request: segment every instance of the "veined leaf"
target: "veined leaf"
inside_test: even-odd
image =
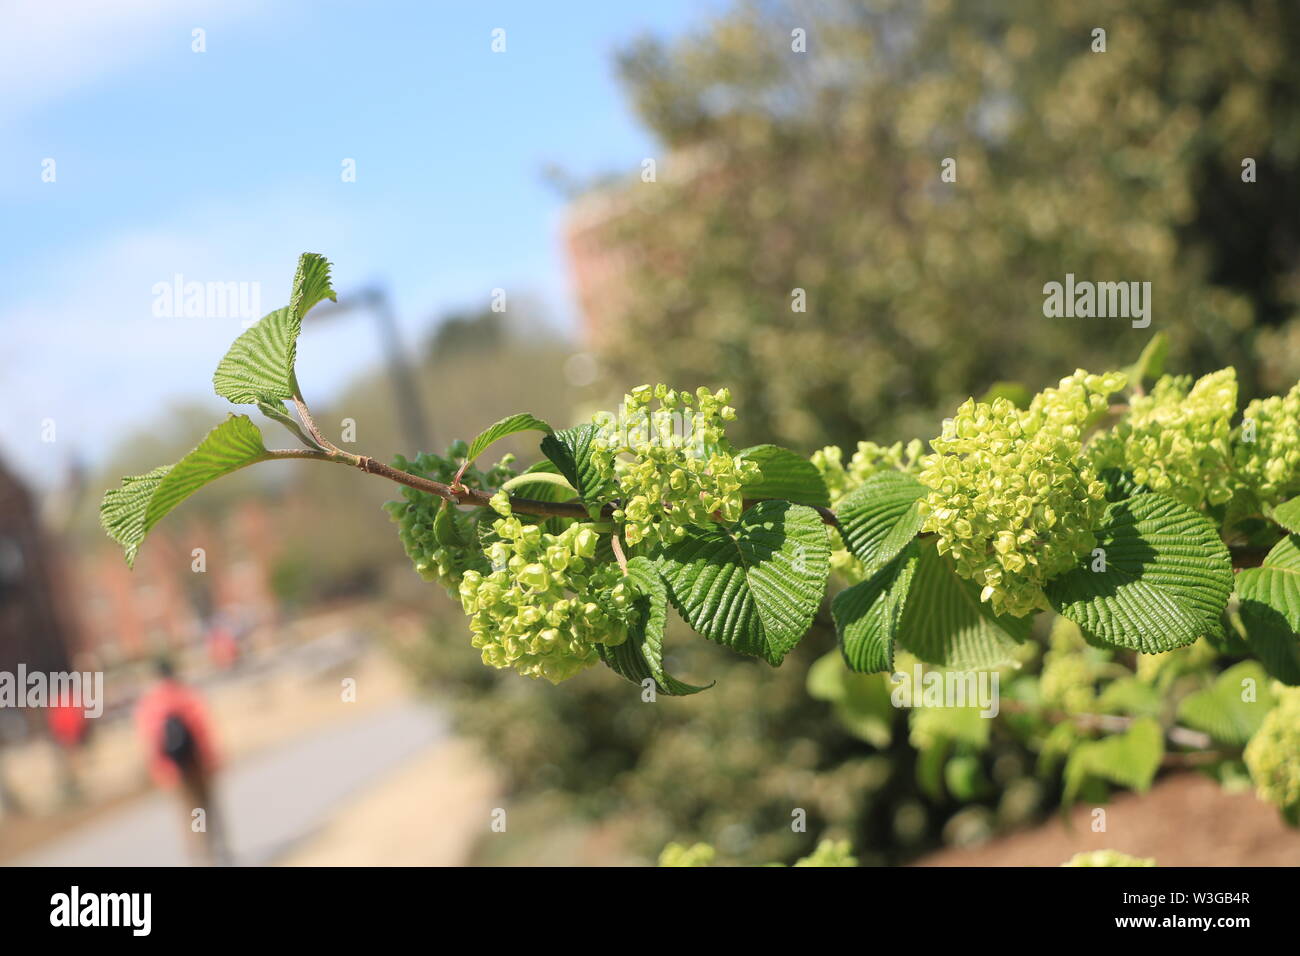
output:
[[[1104,551],[1106,570],[1093,572],[1090,566],[1079,567],[1051,581],[1045,590],[1055,610],[1106,643],[1147,653],[1159,653],[1192,643],[1199,637],[1222,631],[1221,617],[1234,583],[1230,557],[1214,526],[1202,515],[1166,495],[1152,493],[1109,504],[1097,535],[1099,548]]]
[[[1151,718],[1141,718],[1134,721],[1125,732],[1093,741],[1080,742],[1072,751],[1065,767],[1063,803],[1071,804],[1088,777],[1099,777],[1115,784],[1142,792],[1148,789],[1158,769],[1164,754],[1163,734],[1157,721]]]
[[[241,468],[266,459],[269,455],[263,444],[261,432],[246,415],[232,415],[210,432],[195,449],[174,465],[158,486],[149,502],[145,518],[147,530],[193,492],[214,480]]]
[[[1144,792],[1151,784],[1164,753],[1163,736],[1158,722],[1151,718],[1139,718],[1126,731],[1097,740],[1080,742],[1071,752],[1064,771],[1065,792],[1063,799],[1066,805],[1071,803],[1088,776],[1098,777],[1117,785]]]
[[[691,695],[707,689],[714,685],[699,686],[688,684],[668,675],[663,668],[664,636],[666,625],[667,589],[654,563],[642,555],[628,560],[627,579],[639,593],[636,603],[642,612],[623,643],[614,647],[598,646],[602,659],[615,672],[637,685],[649,677],[655,681],[659,693],[675,696]]]
[[[1192,728],[1208,733],[1218,742],[1231,746],[1244,746],[1262,722],[1266,714],[1276,702],[1269,688],[1269,676],[1259,662],[1247,660],[1232,666],[1219,675],[1212,687],[1186,696],[1179,702],[1178,719]]]
[[[809,459],[790,450],[771,444],[764,444],[742,450],[737,455],[757,463],[761,470],[761,477],[756,481],[741,487],[744,499],[782,499],[809,506],[828,507],[830,503],[829,493],[822,475]]]
[[[559,491],[561,501],[577,491],[563,475],[547,471],[529,471],[520,474],[502,484],[500,489],[509,492],[515,492],[519,489],[533,485],[548,485]]]
[[[1271,518],[1292,534],[1300,534],[1300,497],[1296,497],[1274,508]]]
[[[477,436],[471,444],[465,460],[470,464],[489,446],[500,439],[519,432],[529,430],[538,430],[549,434],[553,431],[548,424],[527,413],[521,413],[506,418],[490,426]]]
[[[101,523],[108,535],[123,547],[128,565],[133,566],[139,547],[147,532],[145,517],[148,504],[159,484],[173,466],[165,464],[144,475],[124,477],[122,487],[108,490],[104,496],[100,509]]]
[[[433,528],[435,539],[441,547],[454,550],[467,550],[475,545],[475,541],[468,517],[464,515],[447,500],[443,498],[434,519]]]
[[[294,367],[296,360],[296,344],[302,321],[291,308],[285,307],[269,313],[237,338],[219,364],[212,380],[216,393],[235,404],[273,404],[294,398]]]
[[[592,443],[600,431],[595,424],[587,424],[547,434],[541,441],[541,450],[585,501],[594,501],[602,490],[604,483],[593,458]]]
[[[1241,570],[1236,577],[1237,593],[1242,604],[1255,603],[1267,606],[1279,613],[1293,632],[1300,632],[1300,535],[1292,534],[1278,542],[1265,558],[1260,567]]]
[[[290,307],[301,320],[315,305],[326,298],[337,302],[337,297],[331,283],[331,265],[328,259],[318,253],[305,253],[300,256],[293,283]]]
[[[150,529],[180,502],[204,485],[224,475],[269,457],[258,429],[246,416],[231,414],[226,421],[211,431],[195,449],[174,465],[156,469],[146,475],[124,479],[123,487],[106,492],[101,508],[101,519],[110,536],[124,547],[129,565],[133,565],[139,546]]]
[[[888,563],[915,537],[923,522],[917,501],[928,491],[917,479],[903,472],[888,470],[872,475],[840,502],[836,510],[840,523],[841,533],[848,548],[862,562],[868,575]]]
[[[237,338],[219,364],[213,378],[216,393],[236,404],[258,404],[275,405],[295,396],[296,347],[302,321],[308,310],[324,298],[336,299],[336,295],[330,284],[328,259],[314,253],[305,253],[300,258],[294,280],[290,306],[271,312]]]
[[[978,586],[957,575],[949,557],[938,554],[934,541],[917,541],[918,561],[896,639],[897,645],[911,652],[922,661],[946,667],[972,669],[1000,666],[1014,661],[1015,646],[1028,638],[1033,619],[995,615],[990,604],[981,601]]]
[[[775,667],[798,642],[809,627],[822,598],[829,570],[829,534],[819,514],[810,507],[769,499],[749,508],[734,527],[694,530],[684,540],[662,549],[658,561],[674,605],[695,630],[709,639],[743,653],[764,658]]]
[[[1289,685],[1300,685],[1300,535],[1293,534],[1279,542],[1269,553],[1260,567],[1243,570],[1236,575],[1236,585],[1242,623],[1246,633],[1246,640],[1270,674]]]
[[[573,497],[573,490],[551,461],[545,459],[541,459],[501,487],[514,496],[550,502],[560,502],[568,500]]]
[[[832,613],[840,639],[840,647],[845,661],[852,670],[860,672],[877,672],[890,670],[893,666],[895,642],[915,570],[919,559],[917,546],[913,543],[908,545],[904,552],[868,579],[839,593],[832,602]]]

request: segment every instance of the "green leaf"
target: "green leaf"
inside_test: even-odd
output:
[[[1180,701],[1177,714],[1180,722],[1209,734],[1218,742],[1230,746],[1244,746],[1259,727],[1268,711],[1276,702],[1269,688],[1269,676],[1259,662],[1247,660],[1232,666],[1219,675],[1212,687],[1188,695]]]
[[[1033,619],[995,615],[989,603],[980,601],[979,587],[957,575],[950,558],[939,554],[932,539],[917,542],[919,558],[896,639],[897,644],[925,662],[953,668],[972,669],[1002,666],[1015,660],[1016,645],[1028,639]]]
[[[807,631],[823,597],[829,569],[829,535],[819,513],[809,507],[770,499],[747,510],[733,528],[694,529],[684,540],[661,549],[658,560],[672,601],[687,622],[703,636],[745,654],[762,657],[776,667]]]
[[[337,297],[331,283],[331,264],[324,256],[316,253],[305,253],[300,256],[293,283],[290,306],[299,319],[305,318],[310,309],[326,298],[337,302]]]
[[[1244,610],[1247,603],[1264,605],[1281,615],[1291,632],[1300,632],[1300,535],[1292,534],[1278,542],[1266,556],[1260,567],[1241,570],[1236,577],[1237,593]]]
[[[659,693],[674,696],[691,695],[710,688],[713,684],[702,686],[691,685],[668,675],[663,668],[664,636],[666,625],[667,589],[653,561],[643,556],[637,556],[627,562],[627,578],[639,594],[636,603],[642,612],[623,643],[614,647],[598,646],[602,659],[613,670],[633,683],[640,684],[647,678],[654,679]]]
[[[553,463],[546,459],[540,459],[521,473],[508,481],[502,488],[514,496],[549,502],[560,502],[568,500],[573,497],[573,490],[565,479],[561,476]],[[528,516],[522,516],[526,521]]]
[[[1159,653],[1192,643],[1202,636],[1222,632],[1221,616],[1234,585],[1230,556],[1213,525],[1199,513],[1167,496],[1152,493],[1109,504],[1096,538],[1105,555],[1105,571],[1094,571],[1086,564],[1051,581],[1045,591],[1056,610],[1105,643],[1147,653]]]
[[[918,501],[927,491],[925,486],[907,473],[889,470],[872,475],[840,502],[836,510],[845,544],[862,563],[868,575],[888,563],[915,537],[923,522]]]
[[[1271,675],[1291,686],[1300,685],[1300,557],[1300,535],[1293,534],[1279,541],[1266,557],[1260,567],[1243,570],[1236,575],[1237,594],[1240,602],[1240,615],[1248,644]]]
[[[124,477],[122,487],[108,490],[104,496],[100,509],[101,523],[110,538],[123,547],[128,565],[133,566],[139,547],[147,532],[145,517],[148,504],[159,484],[173,466],[165,464],[144,475]]]
[[[592,443],[599,433],[598,426],[589,424],[566,429],[546,435],[541,442],[541,450],[584,500],[589,502],[597,500],[605,486],[595,462]]]
[[[285,307],[269,313],[237,338],[219,364],[212,380],[216,393],[235,404],[272,404],[293,398],[295,393],[294,367],[296,360],[296,344],[302,321],[291,308]]]
[[[474,546],[475,542],[469,523],[469,519],[447,500],[443,498],[433,521],[433,530],[436,542],[443,548],[464,551]]]
[[[1149,493],[1149,489],[1142,485],[1137,484],[1131,473],[1120,469],[1112,467],[1103,469],[1099,472],[1098,477],[1106,487],[1106,501],[1111,502],[1118,502],[1142,494]]]
[[[1277,506],[1273,509],[1272,518],[1289,532],[1300,535],[1300,497],[1297,497]]]
[[[850,734],[877,748],[885,748],[891,742],[893,725],[897,712],[892,704],[889,686],[884,676],[879,674],[860,674],[849,671],[838,651],[832,651],[813,662],[806,679],[806,685],[809,696],[832,704],[836,718]]]
[[[1158,769],[1164,754],[1163,734],[1157,721],[1151,718],[1138,718],[1125,732],[1094,741],[1080,742],[1071,753],[1064,771],[1065,790],[1063,800],[1067,806],[1071,803],[1089,777],[1101,778],[1117,785],[1140,791],[1148,789]]]
[[[303,318],[309,309],[325,298],[336,299],[335,292],[330,285],[328,260],[315,253],[305,253],[300,258],[294,280],[290,306],[271,312],[237,338],[219,364],[213,378],[216,393],[236,404],[276,404],[294,397],[296,390],[295,371],[297,342]]]
[[[148,531],[172,509],[199,488],[224,475],[270,457],[263,444],[260,430],[245,416],[231,414],[226,421],[211,431],[195,449],[174,465],[162,467],[142,476],[126,478],[122,487],[107,492],[101,506],[101,520],[108,534],[124,548],[129,566],[133,565],[138,549]]]
[[[471,444],[465,460],[470,464],[488,447],[495,442],[512,434],[528,430],[538,430],[549,434],[553,431],[548,424],[527,413],[522,413],[505,418],[490,426],[476,437]]]
[[[268,418],[281,424],[300,440],[306,446],[320,450],[325,449],[301,428],[299,422],[289,414],[285,405],[281,402],[271,403],[259,400],[257,407],[262,414]]]
[[[553,488],[558,489],[562,496],[561,500],[571,496],[563,492],[575,493],[577,491],[563,475],[545,471],[534,471],[530,470],[515,476],[501,485],[501,490],[514,493],[518,489],[540,484],[549,485]]]
[[[1017,408],[1023,410],[1028,408],[1032,400],[1034,392],[1022,383],[1013,381],[997,381],[992,384],[978,400],[980,403],[991,404],[999,398],[1007,399]]]
[[[878,672],[892,669],[895,643],[913,577],[919,558],[915,544],[909,544],[905,552],[866,580],[839,593],[832,602],[832,613],[840,639],[840,647],[845,661],[852,670],[862,672]]]
[[[1164,332],[1156,332],[1145,346],[1136,362],[1124,370],[1129,382],[1130,386],[1140,386],[1143,381],[1158,379],[1163,373],[1168,351],[1168,338]]]
[[[934,740],[961,744],[968,748],[980,751],[988,748],[993,720],[989,717],[983,716],[981,708],[976,705],[960,706],[914,706],[910,712],[910,726],[911,741],[914,746],[923,747]],[[924,689],[913,686],[910,693],[914,702],[923,696]],[[911,680],[911,675],[906,675],[904,679]]]
[[[742,450],[737,455],[755,463],[761,468],[761,477],[756,481],[742,486],[742,494],[745,499],[782,499],[813,507],[829,507],[830,499],[824,478],[810,460],[790,450],[771,444],[763,444]]]
[[[196,448],[174,465],[158,486],[148,504],[145,520],[147,530],[197,489],[225,475],[268,458],[269,454],[263,444],[261,432],[247,416],[231,414],[225,421],[210,432]]]
[[[1127,676],[1116,679],[1107,684],[1097,700],[1096,708],[1100,713],[1158,717],[1162,712],[1164,703],[1161,693],[1152,685],[1133,676]]]

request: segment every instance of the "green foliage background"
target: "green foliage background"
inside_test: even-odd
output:
[[[644,39],[623,52],[620,71],[642,118],[665,145],[657,183],[613,187],[625,201],[609,230],[625,253],[633,290],[606,338],[617,376],[682,384],[727,382],[744,410],[742,438],[801,447],[928,435],[959,401],[1004,379],[1039,388],[1076,368],[1121,368],[1159,328],[1174,341],[1170,367],[1198,373],[1233,363],[1243,378],[1243,398],[1288,387],[1300,376],[1300,258],[1300,8],[1283,0],[1142,3],[1023,0],[996,4],[875,0],[870,2],[742,3],[689,39]],[[1132,329],[1122,320],[1044,319],[1042,286],[1071,272],[1079,279],[1151,281],[1155,301],[1151,329]],[[1243,157],[1257,162],[1258,183],[1241,182]],[[957,183],[940,182],[940,163],[957,160]],[[790,52],[794,28],[806,30],[807,54]],[[1106,28],[1106,53],[1090,50],[1095,27]],[[791,312],[795,288],[807,292],[807,313]]]

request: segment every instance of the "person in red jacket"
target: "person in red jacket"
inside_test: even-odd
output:
[[[159,681],[142,696],[136,705],[135,720],[146,748],[150,773],[160,788],[179,788],[187,826],[196,855],[203,863],[216,864],[229,862],[220,815],[216,806],[213,782],[219,763],[209,716],[200,696],[177,678],[169,660],[161,657],[156,665]]]
[[[63,690],[47,709],[47,722],[52,737],[58,745],[59,761],[65,800],[71,803],[81,799],[81,790],[78,780],[81,754],[89,733],[89,721],[85,714],[84,703],[74,700],[70,692]]]

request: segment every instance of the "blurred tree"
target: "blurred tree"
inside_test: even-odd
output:
[[[1060,368],[1122,366],[1158,328],[1171,333],[1179,366],[1201,371],[1237,363],[1246,393],[1286,387],[1300,374],[1300,265],[1300,7],[1289,0],[1224,0],[1204,3],[1019,0],[999,4],[826,1],[743,3],[699,33],[671,43],[645,38],[623,51],[618,63],[637,110],[668,150],[658,161],[657,182],[628,184],[605,226],[622,251],[629,291],[601,340],[615,370],[630,382],[727,383],[735,390],[749,436],[800,446],[935,433],[939,416],[1000,378],[1042,387]],[[1135,329],[1122,319],[1045,319],[1043,285],[1070,273],[1082,280],[1152,282],[1151,328]],[[1254,159],[1257,182],[1242,182],[1245,158]],[[942,179],[946,159],[955,159],[955,183]],[[1097,28],[1105,29],[1105,52],[1094,52]]]

